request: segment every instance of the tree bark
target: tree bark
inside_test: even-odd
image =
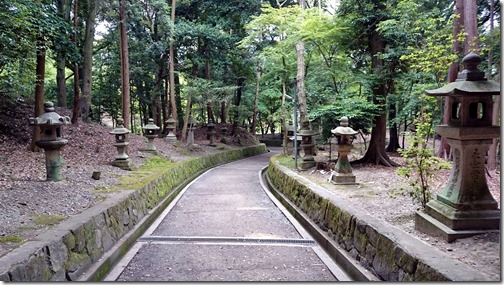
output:
[[[174,67],[174,32],[175,16],[176,4],[176,0],[171,0],[171,23],[170,32],[169,55],[169,65],[170,87],[170,93],[171,111],[171,115],[173,119],[177,120],[178,118],[177,111],[177,107],[175,97],[175,83],[174,76],[175,72]]]
[[[463,16],[464,29],[467,35],[464,44],[464,55],[472,51],[472,52],[479,53],[478,40],[477,12],[477,7],[476,2],[478,1],[472,0],[464,0],[464,18]]]
[[[67,107],[67,98],[65,74],[66,62],[66,58],[63,52],[59,52],[57,56],[56,62],[57,68],[56,80],[57,84],[57,106],[63,107]],[[70,0],[58,0],[57,2],[58,12],[66,21],[70,21]]]
[[[397,166],[397,164],[390,159],[385,151],[387,118],[385,110],[385,106],[387,94],[387,89],[383,79],[378,79],[373,88],[374,103],[381,107],[380,113],[382,114],[374,117],[370,143],[365,155],[353,163],[373,163],[377,165],[380,164],[387,166]],[[384,64],[382,59],[377,56],[385,51],[385,44],[384,40],[376,30],[376,24],[371,29],[369,37],[369,47],[371,51],[372,60],[371,65],[374,74],[378,77],[383,73]]]
[[[74,65],[74,85],[73,83],[74,91],[74,96],[71,123],[75,125],[76,124],[78,123],[79,111],[80,102],[79,75],[79,67],[77,62],[75,62]],[[74,28],[73,39],[74,44],[77,45],[77,39],[78,17],[78,0],[75,0],[74,5],[74,15],[73,24]]]
[[[498,139],[494,137],[492,144],[489,149],[487,165],[488,169],[495,169],[497,166],[496,158],[497,156],[497,151]],[[492,112],[492,125],[499,125],[499,120],[501,104],[501,96],[497,95],[494,102]],[[494,7],[495,5],[494,0],[490,0],[490,33],[492,33],[494,29]],[[493,62],[492,58],[493,54],[490,48],[488,55],[488,68],[489,72],[488,73],[487,78],[491,80],[492,78],[492,74]]]
[[[235,102],[234,101],[235,106],[233,119],[232,132],[231,131],[232,136],[236,136],[237,132],[239,117],[239,107],[241,100],[243,85],[245,81],[245,77],[239,77],[238,80],[238,87],[236,91]]]
[[[464,21],[464,0],[455,0],[455,15],[458,15],[458,17],[454,19],[454,25],[453,29],[452,36],[454,40],[452,44],[452,52],[456,54],[462,54],[463,50],[462,43],[457,40],[459,34],[462,30]],[[440,144],[437,154],[438,157],[443,158],[448,158],[450,151],[450,147],[447,142],[445,137],[441,137]],[[448,83],[453,82],[456,80],[459,70],[459,62],[453,62],[450,66],[448,72]],[[447,124],[450,118],[449,105],[449,99],[447,95],[445,98],[443,110],[443,118],[442,120],[443,124]]]
[[[256,132],[257,116],[258,108],[257,110],[259,96],[260,88],[261,68],[259,61],[258,61],[256,73],[256,89],[254,101],[254,107],[253,111],[252,120],[251,132],[254,136]]]
[[[44,91],[45,69],[45,57],[46,53],[45,46],[45,41],[43,36],[40,34],[37,38],[36,67],[36,77],[34,97],[35,97],[35,103],[34,114],[36,118],[43,114],[44,110]],[[41,149],[37,147],[35,143],[40,139],[40,126],[34,126],[33,131],[32,140],[30,146],[30,150],[34,152],[37,151],[41,151]]]
[[[91,99],[92,77],[93,44],[94,40],[95,28],[96,13],[97,9],[97,4],[96,0],[88,0],[88,13],[86,18],[86,22],[85,35],[83,47],[83,64],[82,77],[83,83],[82,87],[81,110],[81,117],[83,121],[88,122],[92,119],[90,117]]]
[[[297,67],[297,96],[299,107],[299,126],[303,121],[307,120],[307,107],[305,91],[304,85],[305,73],[304,50],[304,41],[300,41],[296,43]]]
[[[124,122],[124,127],[130,129],[130,95],[129,72],[128,45],[126,30],[126,0],[120,0],[120,22],[119,26],[120,32],[120,48],[121,70],[121,81],[122,103],[122,115]]]

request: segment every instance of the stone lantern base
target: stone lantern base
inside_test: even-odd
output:
[[[352,173],[338,173],[333,171],[333,172],[331,175],[331,179],[330,179],[334,184],[349,185],[358,185],[358,183],[356,183],[356,176]]]
[[[459,211],[436,200],[431,200],[426,206],[425,212],[420,211],[416,212],[415,219],[415,230],[434,236],[440,237],[448,242],[452,242],[460,238],[464,238],[480,234],[491,232],[499,232],[500,220],[500,210],[472,211]]]
[[[120,168],[124,170],[132,170],[132,161],[129,157],[128,159],[117,159],[113,161],[112,160],[112,165]]]

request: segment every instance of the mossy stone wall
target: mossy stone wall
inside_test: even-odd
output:
[[[178,191],[198,174],[212,167],[239,159],[264,153],[268,150],[264,144],[259,145],[226,151],[175,163],[162,171],[156,170],[157,174],[141,185],[135,185],[136,189],[129,189],[115,193],[114,196],[75,216],[61,223],[45,233],[39,236],[37,240],[29,241],[13,251],[0,258],[0,281],[75,281],[95,263],[143,218],[168,195],[177,194],[173,191]],[[123,246],[120,251],[127,251],[127,246]],[[103,270],[108,270],[112,265],[108,264]],[[106,273],[102,271],[101,276]]]
[[[326,190],[278,163],[277,157],[273,156],[270,160],[267,172],[272,185],[281,192],[302,211],[324,232],[364,267],[374,273],[379,279],[387,281],[483,281],[488,279],[464,263],[454,260],[402,231],[370,215],[347,201],[339,199]]]

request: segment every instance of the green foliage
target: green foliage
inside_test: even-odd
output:
[[[12,1],[0,1],[0,50],[2,51],[0,57],[0,92],[12,93],[26,97],[32,95],[35,78],[35,56],[37,37],[42,38],[45,45],[56,53],[64,53],[70,61],[75,61],[79,58],[77,50],[71,41],[72,27],[62,18],[58,14],[54,6],[42,3],[38,4],[34,1],[30,0],[14,0]]]
[[[0,239],[0,243],[5,243],[9,242],[14,243],[20,243],[24,240],[22,238],[17,236],[8,235],[6,236],[1,236]]]
[[[433,149],[428,147],[427,142],[427,137],[432,134],[431,119],[431,114],[427,112],[423,112],[418,115],[415,121],[416,133],[407,133],[409,147],[406,149],[398,149],[399,153],[406,159],[406,166],[397,168],[397,174],[401,176],[406,177],[409,181],[409,187],[402,189],[402,193],[410,196],[414,202],[420,203],[423,209],[432,197],[431,180],[439,169],[450,169],[450,164],[440,158],[433,155]]]

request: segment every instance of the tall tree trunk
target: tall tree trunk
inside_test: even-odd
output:
[[[234,104],[235,106],[233,120],[232,131],[231,133],[234,137],[237,133],[238,124],[239,118],[239,107],[241,100],[243,85],[245,81],[245,77],[239,77],[238,80],[238,87],[236,91],[236,94]]]
[[[282,119],[283,139],[282,148],[284,156],[285,155],[289,154],[288,153],[287,145],[289,140],[288,135],[287,125],[286,102],[286,85],[284,77],[282,77],[282,101],[281,105]],[[298,130],[293,130],[296,131]]]
[[[44,110],[44,91],[45,69],[45,57],[46,53],[45,48],[45,41],[42,35],[37,36],[36,69],[36,77],[34,97],[35,97],[35,105],[34,112],[35,117],[38,117],[43,114]],[[40,126],[34,126],[33,131],[32,140],[30,146],[30,151],[42,151],[35,144],[36,141],[40,140]]]
[[[457,40],[459,34],[462,30],[464,21],[464,0],[455,0],[455,13],[458,17],[454,18],[454,25],[452,35],[454,41],[452,43],[452,52],[460,55],[463,51],[463,47],[461,42]],[[447,142],[445,137],[441,137],[440,144],[437,154],[437,156],[443,158],[447,158],[450,152],[450,147]],[[454,62],[449,66],[448,77],[448,82],[453,82],[456,80],[459,70],[459,62]],[[449,99],[447,95],[445,98],[443,110],[443,118],[442,120],[443,124],[447,124],[450,118],[450,112]]]
[[[464,54],[467,54],[472,51],[472,52],[479,53],[478,40],[477,12],[476,0],[464,0],[464,15],[463,19],[464,23],[464,29],[467,35],[465,39],[464,46]]]
[[[130,125],[130,94],[129,71],[128,45],[126,30],[126,0],[120,0],[120,22],[119,26],[120,32],[120,48],[121,70],[121,80],[122,102],[122,115],[124,122],[124,127],[129,129]]]
[[[373,88],[373,93],[375,104],[381,107],[380,114],[374,117],[370,143],[365,155],[354,163],[368,163],[381,164],[387,166],[397,166],[397,164],[390,159],[385,151],[387,118],[385,110],[387,91],[384,80],[377,80],[379,81]],[[384,40],[376,30],[376,23],[371,29],[369,37],[369,47],[371,51],[372,61],[371,66],[374,74],[378,76],[383,72],[384,65],[383,60],[379,58],[379,55],[385,51],[385,44]]]
[[[169,65],[170,87],[170,93],[171,111],[171,115],[173,119],[177,120],[178,118],[177,111],[177,107],[175,97],[175,83],[174,76],[175,72],[174,67],[175,58],[174,51],[174,32],[175,16],[176,4],[176,0],[171,0],[171,23],[170,32],[169,55]]]
[[[497,155],[497,151],[498,139],[494,137],[492,144],[489,149],[488,156],[487,167],[490,169],[495,169],[497,166],[496,159]],[[492,125],[499,125],[499,120],[501,104],[501,96],[497,95],[494,102],[492,112]],[[490,0],[490,32],[491,35],[494,29],[494,7],[495,5],[494,0]],[[490,48],[488,55],[488,68],[489,72],[488,73],[487,78],[491,80],[492,78],[493,61],[492,58],[493,54]]]
[[[90,117],[91,99],[92,77],[93,44],[94,40],[95,28],[96,13],[97,9],[97,4],[96,0],[88,0],[88,13],[86,19],[85,35],[83,47],[83,64],[82,77],[83,83],[82,87],[81,110],[81,117],[83,121],[88,122],[92,119]]]
[[[63,107],[67,107],[67,98],[65,74],[66,62],[66,58],[64,52],[60,52],[57,56],[56,63],[57,72],[56,76],[57,88],[57,106]],[[63,17],[68,23],[70,20],[70,16],[71,0],[58,0],[57,2],[58,12],[62,18]]]
[[[296,43],[297,67],[297,99],[299,106],[299,114],[300,112],[299,121],[300,123],[297,125],[301,125],[301,122],[307,120],[307,105],[305,91],[304,83],[305,75],[304,49],[304,41],[300,41]]]
[[[396,117],[396,105],[395,100],[391,100],[392,102],[390,103],[389,110],[389,115],[388,119],[390,123],[390,121],[394,121],[390,127],[389,130],[389,143],[386,149],[386,152],[396,152],[400,147],[399,142],[398,129],[397,124],[394,120]],[[393,81],[394,80],[389,80],[387,92],[389,94],[394,94],[395,92],[395,85]]]
[[[226,101],[224,100],[221,101],[221,105],[220,120],[221,124],[226,124]]]
[[[260,62],[258,61],[256,73],[256,89],[254,101],[254,107],[253,111],[252,120],[251,132],[254,136],[256,132],[257,114],[258,110],[257,109],[258,101],[260,89],[260,82],[261,74],[262,70],[261,69]]]
[[[78,123],[79,111],[80,102],[79,75],[79,67],[77,62],[75,62],[74,65],[74,85],[73,83],[74,91],[74,96],[72,114],[71,123],[75,125]],[[73,39],[74,44],[77,45],[77,41],[78,41],[77,37],[78,19],[78,0],[74,0],[74,15],[73,24],[74,28]]]

